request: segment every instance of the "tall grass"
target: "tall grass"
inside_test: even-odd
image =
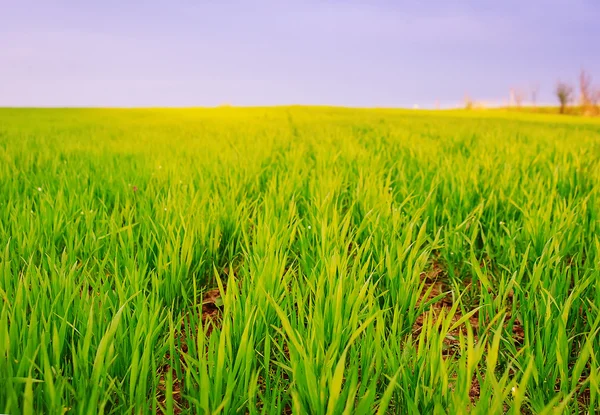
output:
[[[222,109],[208,110],[0,110],[0,413],[133,413],[366,414],[405,413],[595,413],[600,411],[600,122],[547,116],[449,112],[438,113],[320,108]],[[221,292],[211,319],[207,318],[204,293],[213,288]]]

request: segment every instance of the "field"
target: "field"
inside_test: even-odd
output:
[[[564,116],[500,112],[370,110],[306,107],[239,109],[0,109],[0,414],[238,413],[243,414],[397,414],[598,413],[600,406],[600,120]]]

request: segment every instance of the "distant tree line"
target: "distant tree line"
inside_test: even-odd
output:
[[[555,87],[554,92],[559,104],[559,112],[562,114],[569,112],[569,107],[573,106],[577,106],[577,113],[594,116],[600,115],[600,86],[592,86],[592,76],[584,70],[581,70],[578,80],[578,92],[570,83],[562,81],[558,81]],[[511,88],[508,103],[508,107],[521,107],[526,100],[526,89],[518,88]],[[535,83],[529,87],[530,101],[531,106],[536,107],[540,88],[539,84]],[[465,98],[465,109],[471,109],[478,108],[478,104],[467,95]]]

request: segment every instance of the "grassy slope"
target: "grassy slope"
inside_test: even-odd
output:
[[[279,413],[461,413],[474,406],[474,413],[577,411],[583,405],[592,413],[598,410],[600,341],[600,121],[569,117],[498,112],[442,112],[285,107],[244,109],[134,110],[82,109],[46,110],[0,109],[0,385],[0,413],[87,413],[164,412]],[[203,290],[219,286],[223,297],[203,305]],[[203,319],[209,309],[217,317],[214,325]]]

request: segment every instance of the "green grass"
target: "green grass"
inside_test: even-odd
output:
[[[285,107],[244,109],[1,109],[0,114],[0,414],[181,413],[318,414],[597,413],[600,408],[600,121],[591,119],[503,112],[442,112]],[[222,293],[216,304],[203,304],[218,315],[213,324],[202,315],[204,292],[217,288]]]

